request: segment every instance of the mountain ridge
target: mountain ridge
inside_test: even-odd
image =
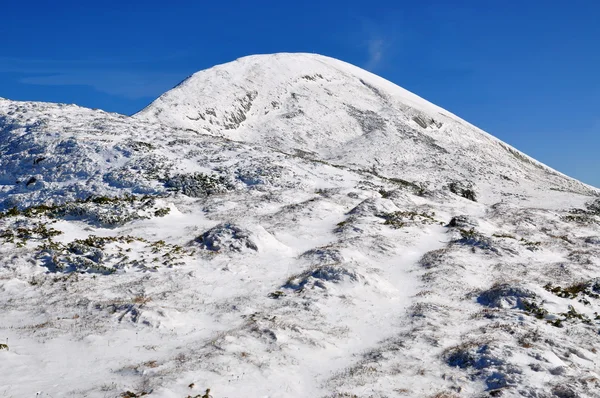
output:
[[[492,204],[508,194],[521,195],[524,189],[533,202],[541,195],[552,195],[554,190],[571,191],[585,195],[599,193],[598,189],[564,175],[459,118],[384,79],[338,60],[313,54],[275,54],[247,57],[196,73],[163,95],[139,113],[131,117],[65,104],[1,101],[2,125],[17,126],[22,125],[22,129],[2,127],[5,151],[15,151],[10,146],[25,139],[38,140],[39,132],[47,135],[44,139],[57,145],[71,145],[67,141],[85,137],[99,151],[109,153],[134,167],[136,152],[124,149],[114,150],[102,144],[104,132],[134,130],[137,141],[151,146],[151,140],[164,140],[164,131],[173,137],[206,134],[251,145],[261,145],[285,152],[358,170],[370,170],[382,176],[404,180],[434,189],[455,182],[474,186],[483,196],[479,199]],[[37,191],[40,199],[61,196],[66,176],[58,177],[56,170],[44,170],[44,162],[33,165],[32,155],[21,152],[4,156],[0,180],[4,181],[0,196],[22,191],[22,197],[34,198],[14,181],[28,181],[33,177],[49,189]],[[132,174],[112,169],[125,167],[113,161],[97,159],[106,174],[90,178],[92,174],[69,173],[74,198],[98,192],[115,192],[132,183],[114,179],[115,173]],[[160,182],[155,181],[129,191],[161,191]],[[48,150],[38,146],[38,157],[46,157],[46,163],[54,157]],[[69,129],[70,135],[59,134],[50,139],[46,132],[48,128],[58,131]],[[114,143],[132,140],[128,135],[112,134]],[[93,133],[86,133],[87,126],[99,126]],[[76,145],[88,148],[80,139]],[[169,158],[179,163],[172,153]]]

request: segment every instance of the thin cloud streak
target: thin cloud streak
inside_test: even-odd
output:
[[[362,48],[365,53],[365,60],[363,67],[372,72],[380,70],[392,61],[396,55],[401,35],[397,26],[393,25],[385,21],[380,21],[364,20],[362,24]]]
[[[15,73],[21,76],[16,79],[19,83],[31,85],[54,86],[85,86],[90,87],[99,92],[129,99],[137,99],[157,96],[174,86],[190,73],[179,73],[139,70],[127,66],[135,63],[140,64],[147,63],[151,61],[138,59],[116,59],[72,60],[48,60],[34,59],[30,60],[7,57],[0,57],[0,73]]]
[[[145,72],[110,71],[91,70],[86,71],[67,71],[63,73],[54,74],[43,76],[32,76],[19,79],[19,83],[34,85],[57,86],[88,86],[102,93],[119,96],[130,99],[136,99],[148,97],[154,97],[171,88],[183,78],[181,74]]]
[[[385,48],[385,44],[383,39],[370,39],[367,44],[368,56],[368,60],[366,64],[366,69],[371,70],[376,69],[381,63],[383,59],[384,55]]]

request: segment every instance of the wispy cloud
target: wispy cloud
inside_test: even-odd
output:
[[[144,68],[144,60],[134,59],[105,59],[63,60],[23,59],[6,57],[0,57],[0,72],[18,73],[17,81],[24,84],[52,86],[88,86],[99,92],[131,99],[157,96],[172,87],[184,77],[187,73],[174,73],[148,70]]]
[[[384,40],[380,38],[372,38],[367,41],[368,60],[365,66],[367,70],[374,70],[379,66],[383,59],[385,54],[386,46]]]
[[[142,72],[110,71],[95,70],[88,70],[84,71],[70,71],[42,76],[31,76],[18,79],[23,84],[54,86],[71,86],[75,85],[91,87],[97,91],[108,94],[124,97],[130,99],[136,99],[155,96],[173,87],[181,78],[181,74]]]
[[[363,64],[364,68],[370,71],[375,72],[391,62],[396,55],[398,46],[401,40],[401,32],[399,31],[398,24],[394,21],[382,20],[376,21],[369,19],[361,19],[359,23],[361,27],[357,33],[360,35],[358,42],[364,54],[365,60]]]

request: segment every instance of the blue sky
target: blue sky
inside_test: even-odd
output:
[[[72,103],[128,114],[133,113],[195,71],[251,54],[281,52],[314,52],[338,58],[370,70],[447,109],[560,171],[600,187],[600,23],[600,3],[590,0],[404,1],[400,0],[368,1],[339,0],[290,2],[284,1],[185,1],[45,1],[32,0],[25,2],[13,1],[3,5],[0,48],[0,97],[18,100],[36,100]]]

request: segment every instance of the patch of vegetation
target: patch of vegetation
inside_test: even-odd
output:
[[[103,204],[113,204],[117,203],[126,202],[132,203],[136,201],[137,198],[132,195],[126,194],[122,197],[118,197],[98,196],[91,196],[84,200],[83,203],[90,203],[102,205]],[[146,198],[141,198],[144,199]]]
[[[459,229],[461,237],[460,239],[454,240],[450,243],[457,244],[467,246],[471,246],[475,251],[475,248],[479,248],[483,250],[490,251],[498,254],[498,250],[492,245],[492,241],[488,238],[482,234],[478,232],[473,228],[469,229]]]
[[[587,225],[592,224],[599,224],[600,208],[600,199],[596,199],[595,201],[587,203],[585,209],[576,208],[570,210],[568,214],[562,217],[563,221],[570,222]]]
[[[349,222],[347,219],[336,224],[336,231],[337,233],[339,229],[341,231],[343,228],[349,224]]]
[[[579,320],[581,322],[585,324],[592,324],[592,320],[587,316],[578,312],[570,305],[568,312],[558,314],[558,316],[562,316],[562,318],[557,318],[552,320],[548,320],[547,323],[555,327],[559,328],[563,328],[565,322],[570,321],[575,321]],[[600,320],[600,316],[596,315],[596,320]]]
[[[587,203],[586,206],[587,209],[589,213],[596,215],[600,215],[600,199],[596,199],[595,201]]]
[[[522,301],[523,305],[522,309],[528,314],[533,316],[538,319],[543,319],[548,315],[548,311],[546,310],[540,305],[533,301],[528,300],[524,300]]]
[[[383,189],[381,189],[378,191],[382,198],[386,199],[392,197],[394,191],[390,191]]]
[[[435,394],[427,398],[460,398],[460,396],[452,393],[446,392],[439,392]]]
[[[568,236],[567,235],[563,235],[559,236],[550,234],[547,236],[557,239],[559,239],[565,242],[570,244],[574,244],[574,242],[570,240]]]
[[[9,346],[6,344],[0,344],[0,351],[3,350],[7,350],[7,351],[9,350]]]
[[[388,178],[388,181],[392,182],[398,185],[406,187],[411,189],[415,195],[420,196],[426,195],[427,191],[425,185],[418,183],[411,182],[398,178]]]
[[[546,321],[549,325],[560,328],[564,327],[565,322],[570,321],[579,321],[585,324],[592,324],[592,320],[586,315],[578,312],[573,306],[569,305],[568,311],[564,313],[551,314],[538,303],[531,300],[523,300],[523,310],[530,315],[540,319],[546,319],[551,315],[553,319],[549,319]],[[549,291],[562,298],[575,299],[589,291],[589,284],[580,283],[565,288],[557,287],[547,284],[544,288]],[[591,304],[586,299],[579,299],[578,301],[585,304]],[[600,321],[600,316],[596,312],[594,320]],[[595,299],[600,297],[598,294],[592,293]]]
[[[151,392],[141,391],[143,392],[136,393],[129,391],[125,391],[127,392],[123,392],[120,396],[122,398],[137,398],[151,394]]]
[[[542,335],[539,331],[538,329],[534,330],[531,330],[524,333],[519,336],[517,340],[520,346],[524,348],[532,348],[534,344],[542,340]]]
[[[154,212],[154,216],[157,217],[163,217],[169,214],[170,212],[170,208],[160,208]]]
[[[51,272],[57,272],[68,273],[77,272],[98,273],[108,275],[126,267],[134,267],[142,270],[153,271],[157,270],[159,266],[172,267],[180,264],[183,257],[192,253],[184,251],[181,246],[167,244],[163,241],[152,242],[145,239],[130,236],[100,237],[92,235],[84,239],[78,239],[66,244],[50,241],[40,246],[36,258]],[[129,254],[132,248],[132,243],[141,243],[140,252],[135,258],[131,258]]]
[[[443,263],[445,256],[448,250],[444,248],[445,249],[440,249],[432,251],[425,253],[419,261],[420,265],[427,269],[435,268],[436,267]]]
[[[285,296],[285,294],[283,291],[279,290],[278,291],[272,292],[268,294],[268,297],[274,299],[278,299]]]
[[[477,202],[477,195],[473,188],[472,184],[469,183],[467,184],[455,181],[448,184],[448,189],[453,193],[464,198],[472,201]]]
[[[323,79],[323,77],[321,74],[317,73],[318,74],[310,75],[306,75],[302,76],[303,79],[311,81],[315,81],[318,79]]]
[[[535,251],[539,250],[542,243],[543,242],[535,241],[530,241],[524,238],[522,238],[521,237],[520,242],[528,249],[526,250]]]
[[[410,225],[418,224],[427,225],[440,223],[435,218],[435,212],[427,213],[428,212],[405,211],[395,211],[397,212],[385,213],[380,213],[375,216],[385,219],[384,224],[396,229],[398,229]]]
[[[448,365],[452,367],[457,367],[463,369],[471,367],[476,367],[480,369],[485,367],[485,361],[478,361],[478,354],[487,352],[490,348],[485,344],[481,344],[478,342],[467,342],[462,344],[446,349],[444,353]]]
[[[422,184],[408,181],[400,178],[394,177],[386,177],[381,175],[374,169],[363,169],[357,171],[370,174],[383,180],[387,181],[396,185],[404,189],[408,189],[412,191],[415,195],[421,196],[425,195],[427,191],[426,186]]]
[[[12,207],[4,212],[0,212],[0,219],[2,219],[12,217],[16,217],[20,215],[21,214],[20,210],[16,207]]]
[[[62,234],[62,232],[50,227],[50,228],[47,227],[48,223],[39,223],[31,228],[21,227],[17,227],[13,229],[4,230],[0,230],[0,239],[4,239],[4,243],[15,243],[20,247],[24,247],[29,240],[34,240],[38,241],[45,240],[49,240],[56,236]]]
[[[514,235],[503,233],[495,233],[491,235],[494,237],[499,238],[513,239],[517,239],[516,238]]]
[[[269,159],[265,159],[259,164],[249,167],[238,168],[235,172],[235,179],[242,182],[249,187],[255,187],[274,184],[278,181],[282,182],[288,172],[282,166],[275,164]],[[229,188],[234,189],[231,185]],[[321,191],[325,192],[326,190]]]
[[[134,151],[148,151],[154,149],[154,146],[150,143],[141,141],[129,140],[127,143],[130,148]]]
[[[357,219],[356,217],[351,215],[347,219],[336,224],[336,228],[334,230],[335,233],[342,233],[347,230],[352,230],[358,232],[362,231],[358,227],[354,225],[356,223]]]
[[[600,283],[594,280],[592,281],[575,283],[564,288],[558,286],[554,286],[550,283],[546,284],[543,288],[559,297],[570,299],[578,299],[578,301],[589,306],[590,302],[585,297],[596,299],[600,299]]]
[[[563,322],[567,321],[568,320],[578,320],[586,324],[590,324],[593,322],[592,321],[589,317],[584,314],[577,312],[574,307],[570,305],[568,311],[569,312],[558,314],[564,317]]]
[[[187,196],[199,198],[226,192],[229,190],[233,189],[233,187],[224,176],[208,175],[201,173],[195,173],[191,174],[180,174],[170,177],[164,181],[165,187],[169,190],[179,192]]]
[[[150,218],[139,213],[155,208],[155,197],[147,195],[137,196],[126,194],[120,197],[93,196],[83,199],[56,205],[48,205],[44,204],[28,207],[21,210],[16,207],[14,207],[4,212],[0,212],[0,219],[21,217],[30,218],[40,217],[44,216],[50,218],[65,218],[70,217],[85,220],[89,222],[96,223],[109,227],[123,224],[136,219]],[[154,211],[155,217],[161,217],[169,213],[169,208],[161,208]]]
[[[583,213],[571,213],[567,215],[562,217],[562,220],[567,222],[571,222],[581,224],[592,224],[597,223],[597,220],[593,217],[587,214]]]

